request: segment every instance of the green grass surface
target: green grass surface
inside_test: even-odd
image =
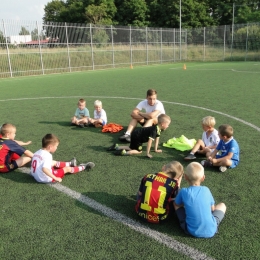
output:
[[[158,92],[158,99],[163,101],[167,113],[172,119],[171,126],[161,135],[160,146],[169,139],[183,134],[189,138],[201,138],[202,131],[200,121],[205,116],[210,115],[215,117],[218,125],[227,123],[232,125],[241,150],[241,161],[238,167],[223,174],[213,169],[205,170],[206,178],[204,184],[210,188],[217,203],[225,202],[227,206],[227,213],[219,228],[219,232],[213,239],[197,239],[185,235],[179,227],[176,217],[163,225],[143,224],[216,259],[260,259],[259,229],[260,225],[258,205],[260,201],[258,185],[259,175],[259,135],[260,119],[258,113],[259,101],[260,63],[187,63],[187,70],[182,69],[183,64],[175,64],[110,70],[6,79],[0,80],[0,90],[1,122],[10,122],[18,126],[16,139],[26,141],[32,139],[33,143],[27,148],[34,152],[41,148],[41,138],[47,133],[54,133],[62,140],[53,158],[57,160],[69,160],[75,155],[80,162],[93,161],[97,164],[92,172],[66,176],[61,184],[135,220],[139,221],[134,211],[135,197],[141,178],[147,173],[159,171],[163,165],[171,160],[179,160],[185,167],[187,163],[183,159],[186,153],[163,147],[163,154],[152,153],[153,159],[146,159],[145,154],[129,157],[117,157],[104,149],[117,141],[121,133],[114,134],[102,133],[101,129],[89,128],[82,129],[71,127],[69,122],[75,111],[77,102],[80,97],[86,98],[91,115],[93,114],[93,101],[100,99],[108,115],[108,121],[128,125],[131,111],[145,96],[147,88],[155,88]],[[0,259],[187,259],[189,258],[105,216],[47,185],[39,184],[26,174],[16,171],[12,173],[0,175],[1,188],[0,193],[0,234]],[[252,123],[253,127],[235,119],[236,118]],[[188,186],[184,179],[181,186]]]

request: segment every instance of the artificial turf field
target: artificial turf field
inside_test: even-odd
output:
[[[5,79],[0,80],[0,89],[1,123],[10,122],[17,126],[16,140],[33,141],[27,148],[33,152],[41,148],[41,138],[47,133],[54,133],[59,137],[61,142],[54,156],[54,160],[70,160],[74,155],[80,162],[93,161],[97,165],[92,171],[66,176],[61,184],[47,185],[36,183],[32,177],[20,171],[0,175],[0,259],[191,259],[260,259],[260,241],[259,236],[260,222],[258,206],[260,202],[259,183],[260,126],[259,107],[260,63],[256,62],[225,63],[186,63],[187,69],[183,70],[183,64],[179,63],[164,65],[63,74]],[[217,203],[224,202],[227,206],[227,213],[219,228],[219,232],[213,239],[198,239],[185,235],[180,228],[176,217],[161,225],[147,224],[139,221],[134,210],[136,193],[141,179],[145,174],[159,171],[164,164],[172,160],[179,160],[184,166],[188,165],[183,159],[187,153],[163,147],[162,143],[173,137],[202,138],[201,118],[208,115],[215,116],[218,125],[227,123],[233,126],[235,139],[239,142],[241,162],[237,168],[221,173],[214,169],[205,169],[206,180],[203,184],[209,187]],[[145,95],[148,88],[155,88],[158,93],[158,99],[164,103],[166,113],[173,119],[170,127],[161,135],[159,147],[163,149],[163,154],[152,153],[153,159],[146,159],[145,154],[129,157],[117,157],[104,149],[117,141],[123,131],[115,134],[102,133],[100,128],[78,128],[70,126],[70,118],[74,115],[78,98],[85,98],[91,115],[93,115],[93,102],[97,99],[101,100],[108,116],[108,121],[121,124],[126,128],[130,120],[130,112]],[[184,179],[181,186],[188,186]]]

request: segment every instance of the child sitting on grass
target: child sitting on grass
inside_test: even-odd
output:
[[[229,125],[225,124],[220,126],[219,125],[218,133],[220,138],[220,142],[219,143],[213,152],[208,152],[206,156],[207,156],[207,160],[203,160],[201,163],[204,167],[215,166],[219,167],[220,172],[224,172],[229,168],[234,168],[238,165],[239,161],[239,155],[240,151],[239,146],[237,142],[233,137],[233,128]]]
[[[214,127],[216,123],[215,118],[210,116],[209,116],[202,118],[202,127],[204,131],[202,135],[202,139],[199,139],[194,146],[191,151],[184,159],[187,160],[192,160],[196,159],[195,153],[196,154],[205,154],[214,150],[219,142],[219,139],[218,132]]]
[[[173,200],[178,192],[182,178],[183,172],[183,167],[180,163],[176,161],[172,161],[162,167],[162,171],[154,174],[148,174],[144,176],[141,182],[140,187],[138,193],[137,203],[135,209],[139,217],[148,222],[153,223],[159,223],[168,219],[173,211]]]
[[[119,146],[118,144],[114,144],[106,150],[110,151],[115,150],[116,150],[114,154],[117,155],[131,155],[138,154],[142,153],[142,144],[146,142],[147,142],[146,156],[149,158],[152,158],[152,154],[151,156],[150,151],[152,144],[152,143],[155,139],[155,143],[154,148],[155,152],[160,153],[162,152],[162,150],[158,150],[158,145],[161,132],[167,129],[171,121],[170,117],[169,116],[165,114],[161,114],[158,118],[158,124],[153,126],[136,129],[131,133],[131,139],[130,146]]]
[[[92,125],[96,127],[102,127],[107,124],[107,116],[105,111],[102,107],[102,102],[98,100],[97,99],[94,103],[94,109],[95,107],[94,114],[94,118],[89,118],[89,125]]]
[[[7,123],[2,125],[1,129],[0,148],[0,173],[5,173],[13,171],[18,168],[23,166],[27,163],[31,161],[33,154],[31,151],[27,150],[17,143],[14,139],[15,139],[16,131],[16,127],[11,124]],[[26,156],[21,156],[24,155]]]
[[[43,137],[42,142],[42,149],[38,150],[33,156],[31,166],[31,174],[37,182],[46,183],[57,182],[61,182],[63,177],[67,173],[75,174],[82,171],[92,169],[95,165],[94,163],[90,162],[76,166],[76,160],[75,158],[68,162],[53,161],[51,153],[55,152],[58,146],[60,141],[54,134],[48,134]]]
[[[189,184],[189,187],[181,189],[175,199],[174,205],[175,211],[180,223],[181,228],[187,233],[195,237],[206,238],[213,237],[216,233],[219,225],[223,218],[226,211],[226,207],[224,203],[220,203],[215,206],[215,202],[213,197],[209,189],[205,186],[201,186],[201,183],[205,180],[204,169],[200,164],[196,162],[191,162],[187,167],[184,174],[184,178],[186,179]]]
[[[75,114],[71,119],[71,125],[76,125],[83,128],[88,125],[89,121],[89,111],[86,107],[86,101],[83,99],[79,99],[78,103],[78,107],[75,112]]]

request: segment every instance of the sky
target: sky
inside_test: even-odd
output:
[[[1,0],[0,17],[0,21],[4,20],[5,21],[11,21],[9,20],[18,21],[37,21],[41,22],[44,15],[44,6],[49,2],[51,2],[51,0]]]

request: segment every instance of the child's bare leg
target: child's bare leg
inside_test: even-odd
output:
[[[202,150],[206,147],[205,146],[204,142],[200,139],[199,139],[194,146],[190,153],[193,154],[197,153],[196,152],[200,153],[200,150]]]
[[[221,161],[217,162],[213,162],[213,165],[216,166],[227,166],[228,167],[232,165],[232,161],[229,159],[222,159]]]
[[[17,166],[20,167],[24,166],[26,164],[31,161],[31,158],[26,156],[24,156],[20,157],[20,158],[16,160]]]
[[[226,211],[226,205],[224,203],[220,203],[215,206],[215,210],[220,210],[225,213]]]
[[[141,152],[143,151],[133,150],[129,149],[127,152],[128,155],[139,154],[143,153]]]
[[[129,146],[119,146],[115,149],[119,150],[123,150],[130,151],[131,149],[130,150]]]

